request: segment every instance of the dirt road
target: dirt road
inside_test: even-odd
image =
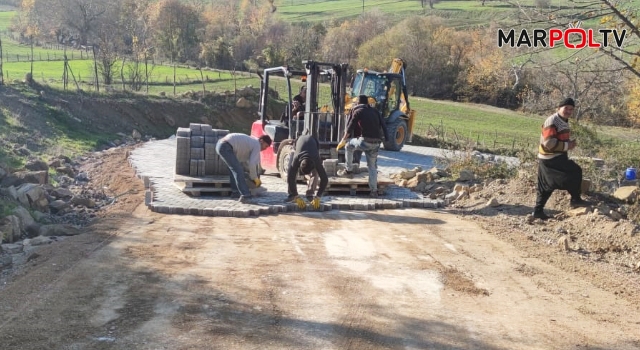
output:
[[[0,290],[0,348],[7,349],[640,349],[640,319],[637,306],[534,258],[485,232],[473,223],[447,213],[416,209],[381,211],[308,213],[249,218],[215,218],[153,214],[140,204],[133,214],[107,218],[91,232],[57,243],[55,255],[44,249],[28,271]]]

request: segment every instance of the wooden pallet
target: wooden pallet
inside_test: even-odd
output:
[[[329,181],[325,192],[345,193],[347,192],[353,196],[364,192],[368,193],[371,191],[368,182],[368,175],[360,174],[354,174],[353,178],[338,177],[334,176],[329,177]],[[379,174],[377,179],[378,185],[378,194],[384,194],[388,185],[395,184],[392,180]]]
[[[174,179],[174,184],[182,191],[193,196],[201,196],[202,193],[215,194],[223,196],[229,196],[231,192],[229,177],[228,175],[218,175],[199,177],[195,177],[175,174]]]

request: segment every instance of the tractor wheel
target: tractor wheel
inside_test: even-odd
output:
[[[278,166],[278,170],[283,181],[287,182],[287,175],[289,166],[290,158],[294,156],[294,151],[293,145],[289,144],[284,145],[280,145],[278,152],[278,157],[277,162]]]
[[[394,122],[387,125],[387,133],[391,140],[386,140],[383,144],[385,150],[396,151],[400,151],[404,144],[407,138],[408,134],[408,127],[406,121],[402,119],[399,119]]]

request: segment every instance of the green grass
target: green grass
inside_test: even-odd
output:
[[[8,28],[11,22],[11,20],[15,14],[15,11],[0,11],[0,32],[6,31]]]

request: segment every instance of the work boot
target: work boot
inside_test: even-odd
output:
[[[339,171],[338,169],[337,175],[340,177],[349,178],[353,178],[353,172],[345,169],[340,169]]]
[[[539,210],[539,211],[537,210],[532,213],[533,218],[544,220],[546,220],[552,218],[548,216],[543,212],[545,211]]]
[[[238,192],[232,192],[230,196],[231,199],[239,199],[240,197],[240,193]]]
[[[254,204],[254,200],[252,196],[248,195],[241,195],[239,198],[239,202],[245,204]]]
[[[378,198],[379,195],[377,190],[374,190],[370,192],[370,197],[373,198]]]
[[[572,208],[587,207],[592,205],[592,203],[588,201],[586,201],[580,198],[576,199],[571,199],[570,202],[570,207]]]

